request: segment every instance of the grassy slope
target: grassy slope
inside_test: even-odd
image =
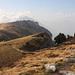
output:
[[[62,44],[59,46],[51,48],[42,49],[37,52],[35,52],[34,56],[33,54],[29,54],[25,55],[25,57],[18,61],[13,64],[17,66],[17,67],[10,68],[8,67],[6,68],[2,71],[0,71],[0,74],[7,75],[11,74],[14,75],[14,74],[17,75],[27,75],[25,74],[30,75],[49,75],[51,74],[47,74],[45,71],[43,66],[48,63],[55,63],[56,64],[58,68],[68,65],[68,66],[71,64],[65,63],[63,62],[62,64],[60,60],[66,57],[69,57],[73,54],[70,54],[68,50],[73,49],[73,52],[75,48],[75,44],[71,44],[75,41],[70,42],[71,41],[68,41],[67,41],[67,43],[71,42],[70,43],[70,45],[65,45],[66,42],[63,44]],[[43,60],[45,61],[47,62],[43,62]],[[38,66],[40,67],[37,67]]]
[[[26,50],[30,50],[28,51],[35,50],[41,48],[41,46],[43,46],[47,41],[48,40],[50,39],[46,36],[44,37],[34,37],[40,34],[41,34],[43,33],[39,33],[37,34],[31,35],[26,37],[20,38],[13,40],[5,42],[0,43],[3,44],[1,43],[5,44],[9,44],[8,45],[12,44],[14,46],[19,49]],[[30,45],[26,47],[25,47],[27,42],[29,42]]]
[[[32,37],[39,34],[30,35],[31,36],[23,37],[23,38],[18,38],[18,39],[15,39],[10,41],[0,42],[0,67],[2,67],[2,66],[7,66],[7,65],[11,64],[17,60],[21,58],[24,56],[21,52],[17,51],[17,49],[18,49],[24,45],[25,45],[26,42],[31,41],[33,38],[35,41],[36,39],[41,38],[44,40],[45,37]],[[38,49],[38,46],[40,46],[40,44],[39,43],[36,45],[36,44],[34,44],[34,42],[31,42],[31,44],[34,44],[35,47],[37,46]],[[16,47],[15,49],[14,47]],[[40,34],[40,33],[39,33]],[[43,42],[42,42],[43,43]],[[43,45],[43,44],[42,45]]]
[[[0,25],[0,41],[7,40],[9,40],[19,38],[25,36],[23,37],[33,34],[33,31],[32,30],[25,27],[16,25],[14,24],[15,25],[8,23],[3,23],[1,24]]]
[[[19,52],[11,47],[12,46],[7,45],[5,46],[0,46],[0,67],[6,66],[12,64],[14,64],[12,63],[19,59],[23,57],[23,55]]]
[[[26,40],[30,40],[31,38],[30,39],[31,36],[27,37],[25,37],[13,40],[4,42],[0,42],[0,68],[2,66],[6,66],[13,63],[14,62],[19,59],[23,57],[24,55],[19,52],[15,49],[13,47],[14,44],[20,43]]]

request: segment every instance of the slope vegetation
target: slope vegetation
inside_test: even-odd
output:
[[[75,45],[74,41],[75,43],[75,38],[73,38],[63,43],[56,47],[49,48],[45,48],[35,51],[34,54],[29,54],[31,53],[23,55],[26,57],[24,57],[18,61],[17,61],[12,65],[14,65],[13,67],[9,66],[10,67],[1,68],[0,74],[3,75],[62,75],[57,72],[64,70],[66,71],[67,70],[71,70],[71,66],[72,68],[72,70],[75,71],[75,67],[74,65],[73,67],[74,63],[68,63],[61,61],[65,58],[69,58],[74,57],[75,59]],[[29,41],[31,39],[32,41],[32,38],[36,38],[36,36],[42,35],[40,34],[36,35],[35,33],[35,35],[22,38],[15,40],[10,41],[6,42],[9,44],[10,42],[11,44],[15,43],[18,49],[18,47],[17,43],[19,43],[23,40],[24,41],[25,39]],[[50,71],[45,71],[44,67],[46,63],[47,64],[49,63],[55,63],[56,66],[58,71],[57,71],[54,73],[53,73]]]

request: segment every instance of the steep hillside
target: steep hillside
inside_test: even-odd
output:
[[[25,21],[19,21],[8,23],[1,23],[0,26],[0,41],[5,41],[18,38],[23,37],[37,33],[42,32],[47,32],[50,36],[51,38],[52,36],[51,32],[46,29],[47,28],[42,27],[37,23],[39,22],[34,22],[29,20],[27,21],[23,20]]]
[[[0,67],[9,65],[16,61],[17,60],[23,57],[24,55],[25,54],[29,52],[35,51],[42,48],[48,47],[52,47],[53,43],[52,45],[52,40],[51,40],[49,35],[47,33],[43,32],[44,33],[40,33],[36,34],[21,38],[15,39],[10,41],[0,42]]]
[[[16,47],[20,49],[21,50],[33,51],[38,50],[44,48],[50,47],[54,46],[52,40],[49,35],[45,32],[42,32],[37,34],[31,35],[31,36],[29,40],[25,40],[21,43],[16,45]]]

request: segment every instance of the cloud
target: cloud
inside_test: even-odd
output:
[[[53,33],[51,34],[54,34],[55,37],[58,33],[63,32],[63,33],[73,35],[73,34],[75,31],[75,13],[64,13],[60,12],[56,13],[48,13],[50,14],[42,13],[43,14],[39,13],[41,14],[35,13],[37,14],[34,13],[33,15],[32,14],[30,11],[18,12],[9,12],[2,10],[0,10],[0,21],[1,23],[6,22],[10,22],[18,20],[24,20],[25,19],[26,20],[31,19],[29,20],[34,20],[32,18],[28,18],[27,16],[33,16],[34,14],[34,17],[37,22],[38,21],[44,25],[41,25],[48,29]],[[52,28],[52,31],[51,30]]]
[[[20,20],[23,18],[23,19],[30,14],[30,11],[18,12],[8,12],[1,9],[0,10],[0,22],[9,22],[13,21]]]

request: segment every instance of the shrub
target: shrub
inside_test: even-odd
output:
[[[51,53],[44,55],[48,57],[48,58],[51,57],[58,57],[60,55],[58,54]]]
[[[31,44],[28,42],[27,41],[26,46],[29,46]]]
[[[73,38],[71,37],[73,36],[68,35],[67,34],[67,39]]]
[[[66,36],[62,33],[60,33],[54,38],[55,42],[55,43],[59,44],[65,41],[66,41]]]
[[[44,37],[43,33],[42,35],[41,33],[41,37]]]
[[[6,44],[6,43],[2,45],[4,46],[8,44]]]
[[[8,45],[11,46],[11,44]]]
[[[43,39],[36,39],[36,41],[35,39],[36,43],[41,43],[39,42]]]

